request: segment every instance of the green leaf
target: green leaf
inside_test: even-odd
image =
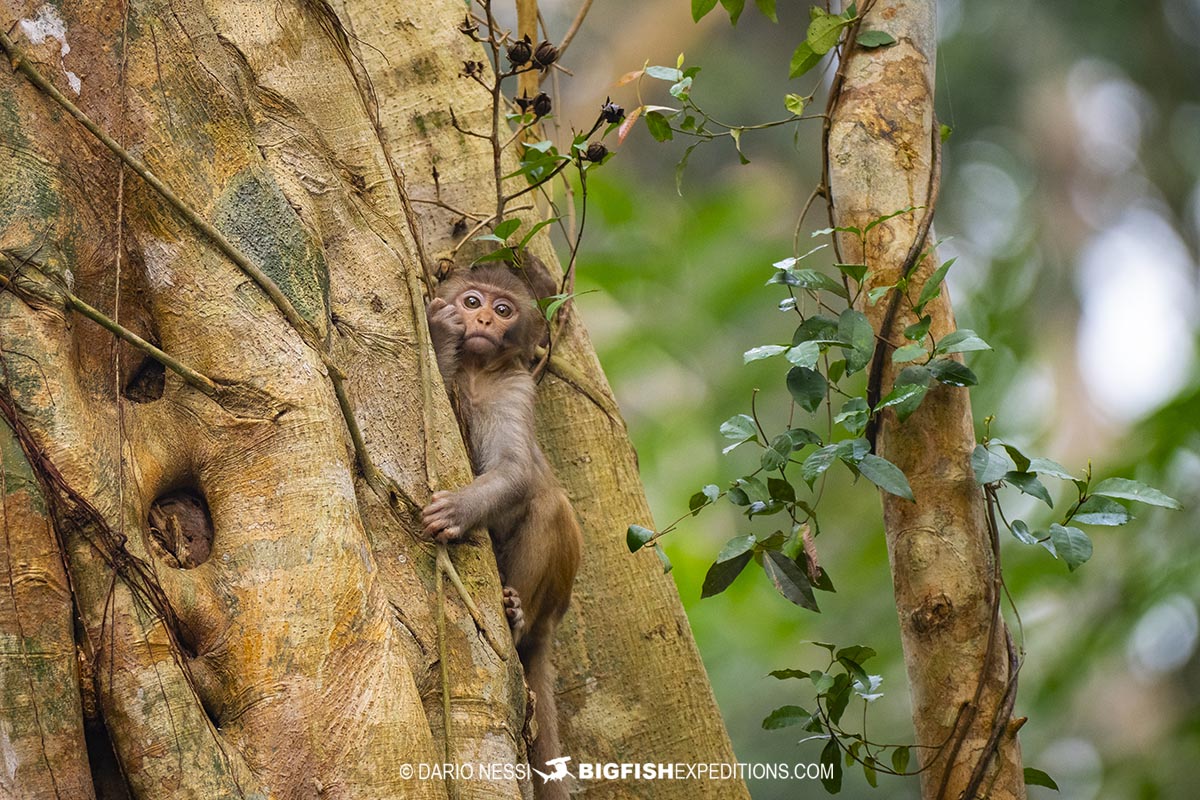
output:
[[[520,218],[510,218],[497,224],[493,230],[494,234],[502,240],[505,240],[519,228],[521,224]]]
[[[949,269],[953,264],[956,258],[951,258],[940,265],[923,285],[915,310],[918,314],[922,312],[925,306],[941,293],[941,285]]]
[[[743,355],[743,363],[746,364],[759,360],[782,354],[790,349],[786,346],[772,345],[764,345],[747,350]]]
[[[874,352],[875,340],[873,328],[865,315],[855,309],[847,309],[839,316],[838,329],[839,339],[847,345],[846,362],[846,375],[852,374],[866,367],[870,361]]]
[[[777,500],[783,503],[794,503],[796,499],[795,490],[791,483],[785,479],[777,478],[768,478],[767,483],[769,493],[772,499]],[[786,435],[782,437],[786,439]]]
[[[1111,478],[1103,481],[1094,488],[1091,493],[1095,495],[1128,500],[1154,506],[1176,510],[1180,510],[1183,506],[1177,500],[1145,484],[1132,480],[1120,478]]]
[[[819,611],[808,577],[795,562],[779,551],[772,550],[765,552],[762,562],[763,569],[774,586],[789,601],[815,612]]]
[[[907,339],[918,342],[924,339],[928,332],[932,321],[930,315],[924,315],[917,322],[910,325],[905,328],[903,334]]]
[[[1132,520],[1132,515],[1126,507],[1115,500],[1102,496],[1090,496],[1078,508],[1072,519],[1075,523],[1108,526],[1121,526]]]
[[[705,577],[702,588],[701,599],[706,598],[719,594],[729,587],[732,583],[741,573],[752,558],[752,552],[745,551],[739,555],[723,560],[718,560],[711,565]],[[738,537],[742,538],[754,538],[752,537]]]
[[[835,660],[847,659],[859,665],[876,656],[877,652],[872,647],[857,645],[853,645],[838,650],[835,656]]]
[[[819,56],[829,52],[839,41],[843,28],[849,24],[848,19],[822,11],[812,19],[807,30],[806,40],[813,52]]]
[[[753,438],[757,438],[757,427],[752,417],[745,414],[738,414],[721,423],[720,432],[725,438],[743,441]]]
[[[673,565],[664,550],[661,546],[651,545],[663,566],[663,573],[667,574],[671,572],[673,568]]]
[[[928,366],[931,374],[935,379],[944,384],[957,387],[963,387],[976,385],[978,380],[974,373],[966,366],[952,359],[944,357],[939,357],[931,362]]]
[[[784,433],[791,441],[793,450],[799,450],[808,445],[815,445],[820,446],[822,442],[819,436],[812,431],[804,428],[792,428]]]
[[[780,680],[789,679],[807,679],[811,676],[809,672],[796,669],[781,669],[772,671],[769,674],[770,676]]]
[[[730,129],[728,132],[735,144],[735,148],[738,154],[740,162],[744,165],[750,163],[749,159],[744,154],[741,147],[741,136],[744,129],[735,127]]]
[[[1018,472],[1028,472],[1032,461],[1027,457],[1018,449],[1014,446],[1006,443],[1001,443],[1004,449],[1012,459],[1016,467]]]
[[[693,19],[697,22],[710,12],[716,5],[717,0],[692,0],[691,6]]]
[[[981,486],[999,481],[1012,469],[1012,465],[1007,458],[992,452],[982,444],[978,444],[972,453],[971,462],[977,482]]]
[[[504,247],[487,254],[475,260],[475,263],[480,263],[503,260],[505,261],[512,260],[515,255],[513,249],[508,247]]]
[[[1077,480],[1077,478],[1066,470],[1061,464],[1050,459],[1036,457],[1030,459],[1030,463],[1026,471],[1037,473],[1046,477],[1046,475],[1064,480]]]
[[[846,288],[839,282],[827,275],[816,270],[804,268],[805,269],[791,269],[787,271],[796,282],[791,285],[797,285],[810,290],[826,291],[848,300]]]
[[[760,462],[763,469],[767,471],[777,471],[787,464],[791,449],[791,442],[785,434],[774,438],[771,445],[763,451]]]
[[[890,284],[885,286],[877,286],[870,289],[867,294],[869,303],[873,306],[877,303],[879,299],[883,297],[895,288],[895,284]]]
[[[892,754],[891,761],[893,769],[896,773],[905,774],[910,761],[910,747],[902,746],[896,747]]]
[[[796,78],[806,73],[821,61],[822,55],[815,52],[808,41],[804,41],[796,48],[790,61],[789,78]]]
[[[785,355],[786,359],[795,366],[805,367],[811,369],[815,368],[820,355],[820,346],[816,341],[800,342],[800,344],[789,349]]]
[[[844,440],[836,444],[836,456],[849,465],[857,465],[870,451],[871,447],[869,442],[863,438],[857,438]]]
[[[859,463],[858,467],[863,476],[885,491],[913,502],[915,501],[911,488],[902,471],[888,460],[873,454],[866,454]]]
[[[756,5],[763,14],[774,23],[778,22],[776,11],[776,0],[756,0]]]
[[[878,30],[861,31],[856,38],[857,44],[866,49],[872,49],[893,44],[897,41],[893,36],[884,31]]]
[[[1035,545],[1039,543],[1039,537],[1033,534],[1030,530],[1027,524],[1023,520],[1017,519],[1011,523],[1010,530],[1015,538],[1021,542],[1028,545]]]
[[[820,758],[821,768],[820,772],[822,785],[829,794],[838,794],[841,790],[843,770],[840,756],[841,751],[836,739],[830,738],[822,751]]]
[[[800,724],[806,724],[812,719],[812,715],[801,707],[792,705],[785,705],[774,710],[762,721],[762,728],[772,730]]]
[[[670,127],[669,121],[660,113],[656,111],[652,111],[644,115],[645,122],[652,136],[656,141],[661,142],[670,141],[673,137],[673,133]]]
[[[682,198],[682,183],[684,172],[685,172],[688,160],[692,152],[699,144],[699,141],[687,147],[684,152],[683,156],[676,166],[675,171],[675,181],[677,194]]]
[[[744,8],[744,4],[745,0],[719,0],[728,13],[730,17],[731,24],[735,26]]]
[[[834,423],[842,425],[851,435],[856,437],[861,436],[867,423],[868,415],[868,407],[865,399],[861,397],[854,397],[847,401],[843,406],[840,413],[834,418]]]
[[[834,265],[839,271],[851,278],[857,283],[862,283],[868,271],[867,264],[849,264],[839,263]]]
[[[1092,542],[1082,530],[1069,526],[1063,526],[1056,523],[1050,526],[1050,536],[1057,553],[1067,564],[1069,571],[1073,571],[1084,563],[1089,560],[1093,552]]]
[[[895,217],[906,214],[916,209],[916,206],[909,206],[875,218],[865,225],[862,230],[863,236],[875,227]]]
[[[630,524],[627,530],[627,546],[631,552],[636,552],[648,543],[654,535],[654,531],[638,525]]]
[[[788,93],[784,99],[785,109],[790,113],[796,116],[800,116],[804,113],[805,103],[804,98],[797,94],[793,93]]]
[[[806,458],[802,465],[802,479],[811,486],[819,476],[831,466],[837,458],[838,445],[828,445],[813,452]]]
[[[893,363],[907,363],[927,356],[928,352],[923,344],[917,343],[912,343],[901,346],[893,352],[892,357]]]
[[[517,248],[524,248],[537,232],[557,221],[560,217],[551,217],[540,221],[533,226],[522,238]]]
[[[1049,507],[1053,508],[1053,503],[1045,486],[1032,473],[1011,471],[1005,473],[1004,480],[1015,486],[1022,492],[1045,502]]]
[[[822,374],[810,368],[796,366],[789,369],[786,380],[787,387],[792,397],[800,407],[810,412],[815,412],[820,406],[826,397],[828,383]]]
[[[950,137],[954,129],[949,125],[945,124],[941,124],[939,127],[939,136],[941,143],[945,143]]]
[[[809,341],[814,341],[821,345],[838,343],[838,321],[824,315],[814,315],[806,319],[799,325],[794,333],[792,341],[793,346]]]
[[[961,329],[948,334],[939,341],[934,350],[934,354],[942,354],[986,350],[993,349],[971,329]]]
[[[1027,785],[1040,786],[1051,789],[1059,792],[1059,788],[1055,781],[1045,772],[1036,768],[1026,767],[1024,770],[1024,783]]]

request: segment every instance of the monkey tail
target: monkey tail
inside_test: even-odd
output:
[[[561,752],[558,730],[558,721],[554,691],[555,687],[555,671],[552,659],[552,640],[544,636],[539,636],[529,644],[522,660],[526,665],[526,679],[535,698],[535,709],[534,714],[537,730],[530,755],[530,762],[533,767],[545,773],[554,773],[554,767],[546,765],[548,761],[566,755]],[[535,775],[534,779],[536,800],[569,800],[568,780],[546,781]]]

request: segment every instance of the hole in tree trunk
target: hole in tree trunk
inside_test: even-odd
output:
[[[149,513],[149,527],[152,538],[162,547],[168,560],[173,560],[176,566],[185,569],[193,568],[205,562],[210,556],[213,538],[213,527],[208,507],[201,493],[196,488],[182,488],[167,493],[154,500]]]
[[[165,385],[165,367],[156,360],[148,356],[144,356],[127,382],[122,392],[124,397],[135,403],[148,403],[159,399],[163,396]]]

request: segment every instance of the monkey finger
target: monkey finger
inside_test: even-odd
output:
[[[441,529],[434,537],[438,542],[447,543],[455,541],[462,537],[462,530],[458,526],[452,525]]]
[[[434,297],[429,303],[427,307],[427,314],[431,315],[443,308],[447,307],[447,303],[441,298]]]

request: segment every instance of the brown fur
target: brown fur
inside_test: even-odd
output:
[[[526,280],[503,267],[489,266],[454,275],[442,284],[428,308],[430,328],[441,374],[456,397],[467,429],[475,480],[455,492],[437,492],[422,514],[427,534],[445,542],[455,540],[477,526],[488,526],[505,590],[505,605],[518,652],[534,697],[538,732],[530,756],[531,765],[547,773],[546,761],[561,755],[555,702],[552,651],[555,628],[567,609],[582,550],[582,536],[571,505],[535,440],[533,408],[536,390],[528,366],[545,327]],[[567,798],[567,788],[562,782],[544,783],[536,775],[533,779],[538,800]]]

